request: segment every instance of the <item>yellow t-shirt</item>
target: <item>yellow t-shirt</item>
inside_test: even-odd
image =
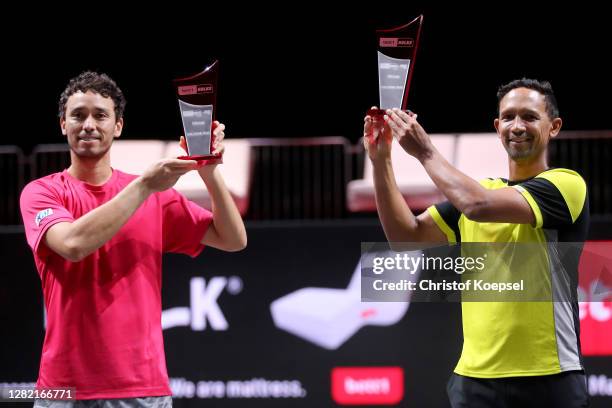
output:
[[[545,375],[574,370],[582,370],[580,350],[578,307],[577,301],[559,300],[558,293],[576,293],[578,264],[581,247],[574,253],[561,259],[557,251],[547,244],[551,242],[582,242],[586,239],[589,221],[589,210],[586,184],[580,175],[572,170],[558,168],[545,171],[533,178],[518,182],[509,182],[504,179],[487,179],[480,182],[486,189],[516,188],[528,202],[535,214],[535,225],[521,224],[476,222],[469,219],[448,202],[429,207],[428,211],[450,242],[542,243],[542,256],[521,264],[536,276],[542,276],[549,281],[551,297],[550,301],[526,302],[462,302],[462,311],[464,342],[461,357],[455,369],[456,374],[481,378],[490,378]],[[562,261],[567,279],[558,279],[551,270]]]

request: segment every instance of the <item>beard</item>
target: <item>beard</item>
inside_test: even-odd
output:
[[[527,160],[538,155],[536,143],[534,138],[529,138],[525,141],[521,143],[512,143],[512,139],[506,138],[504,141],[503,146],[510,158],[515,161],[522,161]]]

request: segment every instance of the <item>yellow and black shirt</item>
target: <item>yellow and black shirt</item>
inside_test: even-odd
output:
[[[529,302],[462,302],[462,311],[464,341],[462,355],[454,371],[460,375],[483,378],[547,375],[574,370],[582,370],[580,349],[578,305],[576,300],[560,301],[554,295],[559,292],[576,293],[577,287],[579,252],[561,260],[558,253],[547,243],[560,242],[584,242],[587,236],[589,220],[589,208],[586,184],[580,175],[572,170],[559,168],[547,170],[528,180],[513,182],[500,178],[483,180],[479,183],[488,189],[498,189],[510,186],[517,189],[529,203],[535,216],[535,225],[523,224],[476,222],[468,219],[447,201],[428,208],[430,214],[451,243],[468,242],[543,243],[545,263],[530,263],[529,267],[541,269],[536,273],[549,275],[552,297],[551,301]],[[552,269],[561,261],[569,279],[555,279]]]

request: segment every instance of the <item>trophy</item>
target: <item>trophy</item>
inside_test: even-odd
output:
[[[219,158],[221,156],[212,154],[213,149],[214,137],[212,132],[215,115],[215,111],[218,71],[218,61],[216,60],[202,72],[185,78],[175,79],[173,82],[176,88],[180,111],[187,148],[187,156],[180,156],[179,159],[204,161],[202,160]]]
[[[377,39],[379,86],[379,96],[380,100],[379,109],[370,109],[367,114],[374,117],[382,117],[387,109],[398,108],[405,110],[407,105],[407,98],[420,36],[423,14],[401,27],[376,31]]]

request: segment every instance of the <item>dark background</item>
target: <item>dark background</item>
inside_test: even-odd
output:
[[[27,152],[36,144],[62,142],[57,123],[57,100],[68,80],[87,68],[107,72],[118,82],[128,99],[124,137],[134,139],[175,139],[182,133],[171,79],[199,71],[216,59],[221,60],[217,118],[227,124],[227,137],[301,137],[339,135],[355,142],[360,137],[365,110],[378,102],[375,29],[390,28],[407,23],[421,13],[425,15],[420,47],[414,68],[409,104],[429,132],[491,132],[496,106],[496,89],[503,83],[524,76],[551,80],[558,97],[565,130],[611,129],[607,102],[611,89],[609,51],[611,36],[606,12],[600,10],[537,8],[531,3],[500,4],[494,7],[408,3],[335,6],[310,3],[280,3],[276,6],[227,4],[224,11],[212,7],[216,4],[149,6],[126,12],[125,7],[107,4],[91,9],[65,8],[56,19],[48,18],[45,11],[4,16],[18,23],[3,29],[3,95],[7,108],[3,144],[17,144]]]

